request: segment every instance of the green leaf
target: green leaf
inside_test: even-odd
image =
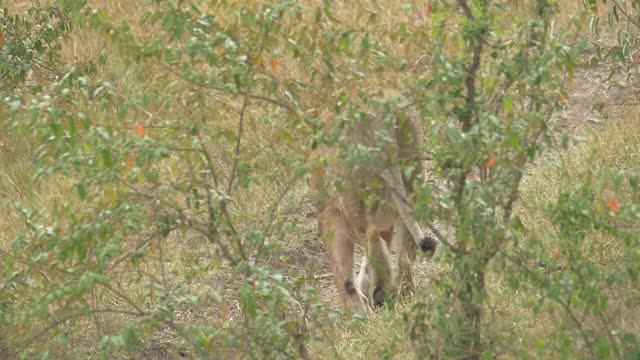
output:
[[[628,177],[629,184],[634,190],[638,188],[639,178],[638,173],[634,171],[629,174],[629,179]]]
[[[624,170],[620,170],[614,177],[613,182],[616,190],[619,191],[623,182],[625,178],[625,172]]]
[[[112,156],[110,151],[107,149],[103,149],[101,152],[103,162],[105,166],[106,167],[110,170],[113,169],[114,164],[114,160]]]
[[[504,107],[505,113],[509,114],[513,113],[513,97],[510,95],[505,95],[504,102]]]
[[[86,184],[85,184],[81,182],[76,185],[76,189],[81,200],[83,200],[86,198],[87,194],[87,189]]]
[[[247,286],[245,286],[242,291],[241,296],[241,300],[245,310],[251,318],[255,318],[257,315],[256,298],[254,293],[252,289]]]

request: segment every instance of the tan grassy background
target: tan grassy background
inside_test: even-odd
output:
[[[564,187],[555,171],[560,161],[569,159],[576,174],[588,166],[586,159],[593,149],[598,149],[598,162],[615,163],[622,168],[635,168],[640,151],[640,115],[638,108],[627,106],[622,110],[616,105],[626,93],[606,87],[606,69],[578,70],[572,85],[572,95],[564,112],[558,114],[559,124],[572,134],[581,136],[584,142],[565,151],[548,154],[529,170],[524,182],[523,198],[517,209],[526,225],[542,238],[547,238],[552,250],[553,234],[547,221],[539,211]],[[345,359],[368,359],[390,354],[392,358],[403,358],[411,345],[404,337],[402,307],[394,312],[380,312],[366,322],[346,323],[321,335],[330,337],[331,349],[311,346],[310,351],[324,358],[334,358],[337,352]],[[5,134],[0,137],[0,177],[0,197],[21,202],[34,208],[47,208],[73,197],[72,181],[62,178],[48,179],[45,183],[32,180],[35,168],[31,159],[35,144]],[[297,184],[294,194],[297,200],[282,208],[280,214],[297,226],[296,234],[288,240],[284,254],[290,260],[281,266],[284,273],[315,269],[324,303],[337,307],[338,301],[323,248],[318,239],[314,211],[306,198],[305,184]],[[111,55],[107,64],[95,76],[112,79],[122,94],[133,93],[141,83],[162,88],[166,80],[162,71],[149,64],[140,64],[138,68],[126,67],[119,61],[111,43],[90,31],[83,30],[74,32],[65,49],[64,58],[69,61],[80,61],[95,58],[102,50]],[[493,331],[510,328],[518,329],[523,343],[536,344],[532,339],[544,339],[555,327],[553,316],[536,317],[522,306],[527,295],[503,297],[504,285],[499,277],[495,276],[490,279],[489,328]],[[167,271],[179,274],[195,264],[206,264],[214,259],[215,255],[207,243],[196,237],[168,240],[170,257]],[[379,18],[392,29],[409,16],[415,27],[424,21],[423,10],[429,1],[402,2],[394,0],[360,2],[365,6],[380,12]],[[220,324],[224,326],[239,320],[240,306],[236,299],[228,299],[227,307],[202,307],[195,313],[179,313],[176,321]],[[99,0],[90,3],[105,10],[114,18],[128,21],[141,38],[148,35],[135,25],[145,9],[144,0]],[[182,358],[171,332],[158,332],[145,351],[133,356],[142,359],[176,359]],[[22,229],[12,208],[0,207],[0,246],[6,249]],[[198,293],[200,289],[234,281],[222,266],[213,266],[207,274],[184,286],[183,291]],[[445,265],[421,260],[418,265],[420,296],[429,300],[432,281],[447,269]],[[264,140],[278,134],[271,128],[256,122],[251,125],[256,136],[248,139],[247,147],[255,150],[256,162],[261,162],[260,153],[274,143]],[[86,332],[73,341],[73,348],[61,352],[71,356],[84,357],[95,349],[95,329],[87,323]],[[640,310],[630,311],[612,304],[610,319],[640,334]],[[269,196],[279,189],[266,184],[263,195],[247,194],[242,200],[248,203],[254,200],[256,211],[271,200]],[[560,23],[568,23],[575,15],[579,1],[565,1]],[[349,2],[336,2],[336,13],[346,22],[353,18]],[[604,120],[591,107],[595,101],[604,101],[611,116]],[[24,11],[28,6],[28,1],[2,2],[14,11]],[[288,77],[303,76],[304,70],[286,64]],[[420,49],[403,49],[408,57],[415,56]],[[186,89],[178,85],[171,89],[177,97]],[[602,255],[605,259],[617,250],[608,247]],[[304,147],[306,142],[301,137],[294,146]],[[255,118],[259,118],[261,109],[254,108]],[[96,116],[109,117],[96,108]],[[316,4],[314,0],[304,0],[305,5]],[[376,86],[375,79],[370,83],[357,86]],[[396,339],[392,348],[388,348],[390,339]],[[238,106],[231,101],[228,107]],[[178,113],[173,116],[190,116]],[[627,200],[634,200],[630,193]]]

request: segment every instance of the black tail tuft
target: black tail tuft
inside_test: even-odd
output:
[[[373,295],[374,305],[377,307],[382,307],[385,303],[385,292],[382,288],[378,287],[377,286],[374,290]]]
[[[429,256],[433,256],[435,252],[437,247],[437,243],[436,240],[431,237],[425,237],[420,243],[420,248],[422,252],[429,254]]]

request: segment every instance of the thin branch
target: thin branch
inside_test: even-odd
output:
[[[571,319],[576,325],[585,343],[589,348],[591,354],[595,359],[595,354],[593,350],[593,345],[586,333],[581,322],[577,318],[573,312],[568,304],[560,299],[550,299],[557,301],[564,309],[567,313]],[[539,279],[534,272],[524,265],[517,259],[512,256],[505,257],[512,263],[524,271],[529,277],[531,279],[540,285],[544,286],[544,281]]]
[[[168,288],[168,284],[166,276],[163,248],[163,239],[162,237],[158,237],[158,245],[159,263],[161,272],[161,276],[163,284],[164,291],[166,292]]]
[[[244,92],[240,93],[246,96],[247,96],[251,99],[256,100],[261,100],[281,107],[298,116],[299,112],[298,110],[297,110],[292,106],[279,100],[265,96],[261,95],[251,94]]]
[[[450,243],[447,239],[432,223],[428,223],[427,226],[434,235],[438,240],[441,243],[445,245],[453,251],[451,252],[458,253],[462,251],[457,247]]]
[[[44,328],[40,330],[35,334],[29,338],[29,339],[23,346],[24,348],[28,348],[39,338],[51,330],[68,321],[82,316],[86,314],[85,312],[79,312],[77,313],[71,314],[55,321]],[[98,313],[112,313],[128,315],[133,316],[145,316],[149,314],[129,311],[125,310],[111,309],[97,309],[89,311],[91,314]]]
[[[238,126],[238,131],[236,143],[234,153],[234,160],[231,171],[229,177],[227,192],[229,194],[231,194],[236,176],[237,167],[239,162],[240,156],[241,139],[242,139],[244,127],[244,120],[247,108],[248,108],[249,96],[245,95],[242,106],[240,112]]]
[[[267,237],[271,235],[272,228],[275,220],[276,211],[279,206],[283,200],[286,194],[290,192],[294,184],[301,178],[295,174],[286,184],[284,190],[280,193],[267,211],[269,213],[268,222],[266,228],[265,235],[260,244],[256,253],[256,257],[258,257],[264,247],[265,242]],[[309,151],[305,157],[304,163],[307,163],[309,157],[311,153]]]
[[[149,243],[154,239],[156,234],[155,233],[149,236],[149,237],[138,244],[134,249],[113,262],[110,266],[106,268],[105,273],[110,271],[117,267],[120,264],[129,258],[143,247]]]
[[[202,232],[205,237],[211,242],[217,245],[222,252],[224,257],[234,265],[238,262],[229,251],[225,244],[218,240],[217,218],[212,200],[213,192],[208,183],[205,183],[207,191],[207,205],[208,217],[207,230]],[[205,158],[205,161],[210,173],[213,178],[216,189],[218,189],[220,185],[216,172],[213,160],[210,153],[204,146],[204,142],[202,136],[198,130],[197,136],[202,147],[202,152]],[[221,205],[222,210],[226,217],[232,233],[237,237],[237,233],[231,221],[224,201]]]
[[[108,284],[99,284],[101,285],[122,299],[126,302],[133,308],[137,311],[139,316],[144,316],[146,313],[139,307],[130,299],[126,296]]]
[[[211,154],[207,151],[205,147],[205,143],[200,132],[196,130],[196,134],[201,147],[202,147],[202,152],[205,158],[206,163],[209,171],[214,181],[214,185],[217,187],[215,188],[219,187],[219,183],[215,169],[214,163],[212,159]]]
[[[473,15],[471,10],[466,0],[458,0],[458,3],[461,8],[462,8],[465,15],[468,19],[473,19]]]
[[[617,0],[613,0],[612,3],[613,1],[614,6],[618,8],[623,15],[627,18],[627,20],[637,27],[640,28],[640,23],[633,18],[632,16],[627,13],[619,3]]]
[[[278,106],[288,111],[297,116],[301,113],[304,113],[304,109],[301,108],[299,109],[292,105],[285,102],[281,100],[263,95],[253,94],[247,91],[237,90],[237,94],[247,97],[252,100],[259,100],[270,103],[274,105]],[[228,90],[223,87],[219,86],[211,85],[206,83],[196,82],[189,82],[190,85],[196,85],[200,87],[209,89],[214,90],[221,93],[228,93]],[[167,65],[162,63],[157,63],[159,65],[175,75],[179,75],[179,73]],[[304,122],[311,126],[315,129],[315,127],[312,123]],[[187,81],[181,76],[179,76],[180,79]]]
[[[126,315],[135,316],[140,316],[142,315],[137,312],[129,311],[126,310],[112,309],[106,308],[108,309],[97,309],[91,310],[92,315],[93,314],[106,313],[110,313]]]
[[[476,83],[477,73],[481,64],[481,56],[483,49],[484,43],[482,39],[478,39],[478,42],[473,50],[472,61],[471,67],[469,68],[467,76],[465,80],[466,93],[465,102],[466,111],[465,112],[465,119],[463,119],[463,131],[467,132],[471,130],[472,126],[473,108],[476,100],[475,99],[477,90],[476,87]]]
[[[95,286],[91,290],[91,303],[86,304],[91,308],[92,312],[91,316],[92,316],[96,330],[97,340],[100,341],[104,334],[103,328],[97,312],[98,300]]]
[[[211,189],[207,188],[208,191],[207,198],[208,219],[206,231],[202,232],[205,237],[212,243],[216,244],[222,252],[223,256],[235,266],[237,263],[237,261],[233,255],[229,251],[226,245],[218,238],[217,219],[214,208],[212,202],[212,196]]]

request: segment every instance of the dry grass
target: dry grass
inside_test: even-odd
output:
[[[565,152],[549,154],[529,172],[525,179],[519,211],[525,224],[531,232],[553,244],[552,227],[543,209],[567,183],[557,173],[559,159],[570,159],[570,172],[580,173],[585,167],[600,164],[616,164],[621,168],[634,168],[640,151],[640,140],[636,135],[640,129],[639,112],[628,112],[596,125],[586,122],[571,122],[571,131],[584,137],[584,143]],[[333,358],[336,352],[346,359],[383,357],[404,358],[412,346],[404,334],[402,312],[412,305],[408,303],[393,311],[380,313],[365,321],[342,321],[338,327],[318,334],[326,339],[309,349],[323,358]],[[121,95],[136,94],[143,88],[155,88],[170,94],[178,101],[189,98],[188,86],[152,63],[132,64],[119,58],[114,44],[89,30],[73,32],[64,54],[65,61],[73,62],[94,59],[101,51],[109,55],[109,62],[94,76],[112,80]],[[4,203],[20,202],[32,208],[53,208],[71,200],[74,192],[72,179],[50,178],[35,182],[32,142],[4,135],[0,140],[6,147],[0,147],[0,197],[8,201]],[[326,276],[330,271],[317,236],[313,211],[306,199],[306,187],[298,182],[289,202],[280,210],[280,216],[296,226],[296,232],[284,240],[283,259],[273,259],[274,265],[284,272],[315,271],[324,303],[332,307],[338,303],[331,278]],[[216,256],[211,246],[198,237],[176,237],[167,240],[167,270],[175,281],[180,281],[180,291],[186,294],[197,294],[208,288],[232,284],[235,280],[223,264],[215,262]],[[525,304],[529,293],[514,294],[499,276],[490,278],[489,289],[491,297],[487,321],[490,331],[497,332],[516,328],[524,348],[530,348],[534,355],[537,341],[544,341],[555,326],[554,316],[536,317]],[[255,106],[250,111],[250,135],[247,139],[245,156],[264,171],[269,171],[269,160],[293,150],[299,152],[307,146],[304,136],[292,139],[285,145],[278,137],[282,135],[276,125],[261,121],[266,112],[277,118],[278,112],[272,108]],[[423,26],[425,2],[414,2],[408,7],[395,0],[361,2],[357,5],[337,1],[335,11],[345,22],[353,22],[353,12],[374,10],[389,32],[394,32],[400,23],[408,19],[413,26]],[[223,301],[224,305],[208,304],[176,313],[175,322],[231,326],[241,318],[237,300],[230,298]],[[248,223],[263,211],[286,184],[271,181],[263,183],[254,194],[238,194],[238,202],[245,213],[239,220]],[[136,25],[145,8],[144,1],[100,0],[97,5],[113,17]],[[146,344],[136,358],[180,358],[174,335],[169,332],[156,332],[153,344]],[[1,206],[0,214],[0,248],[9,249],[12,240],[24,229],[13,207]],[[78,335],[73,349],[60,350],[60,356],[87,357],[95,351],[97,331],[92,323],[87,323]],[[422,260],[418,265],[421,293],[418,298],[433,299],[430,289],[433,279],[446,274],[446,265]],[[629,310],[613,301],[611,319],[621,327],[640,334],[640,305]],[[215,110],[204,104],[198,109],[188,111],[179,107],[168,109],[160,99],[147,109],[161,119],[177,119],[206,113]],[[579,96],[591,90],[590,73],[585,73],[575,84],[574,92],[578,99],[570,116],[579,117],[590,111],[588,100]],[[220,125],[235,129],[235,116],[240,103],[230,99],[222,99],[223,107]],[[303,78],[306,70],[284,61],[282,65],[289,79]],[[387,80],[383,79],[354,80],[350,86],[374,88]],[[188,282],[182,280],[193,265],[207,268],[205,274],[200,273]],[[396,54],[417,60],[422,49],[402,48]],[[113,115],[94,108],[92,114],[106,123],[113,121]],[[638,201],[637,193],[617,194],[621,203]],[[165,168],[167,177],[179,168],[169,160]],[[571,13],[577,5],[570,1],[563,3],[565,14]],[[142,39],[150,33],[133,25],[134,33]],[[106,316],[99,321],[108,327],[109,321],[118,322],[118,318]],[[587,159],[593,150],[597,150],[596,163],[588,163]],[[603,254],[604,261],[609,256],[617,256],[615,248]],[[9,4],[17,10],[24,10],[24,2]],[[310,0],[302,3],[311,7],[321,2]],[[136,114],[131,123],[145,118],[143,114]],[[561,22],[569,23],[570,16],[561,17]],[[159,269],[151,267],[147,271],[158,273]],[[316,99],[308,99],[311,107]],[[391,79],[399,74],[387,74]]]

